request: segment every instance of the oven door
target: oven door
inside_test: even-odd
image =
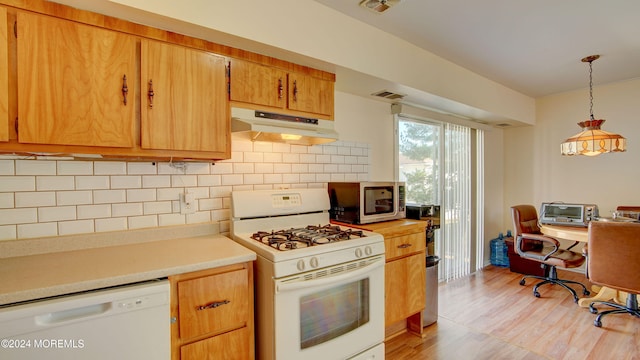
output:
[[[275,289],[275,354],[277,360],[296,359],[312,360],[341,359],[348,359],[376,346],[383,351],[384,331],[384,256],[380,255],[312,272],[276,280]]]

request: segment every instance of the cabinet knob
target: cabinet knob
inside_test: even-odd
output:
[[[397,247],[402,249],[407,248],[413,245],[409,243],[405,243],[405,244],[398,245]]]
[[[293,101],[296,102],[297,102],[297,93],[298,91],[297,86],[297,82],[295,79],[293,82]]]
[[[280,101],[283,97],[283,87],[282,78],[279,78],[278,81],[278,98]]]

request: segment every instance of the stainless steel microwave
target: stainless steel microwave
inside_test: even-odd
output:
[[[330,203],[330,218],[337,221],[354,224],[363,224],[405,218],[406,214],[405,203],[406,199],[405,186],[405,182],[328,182],[328,188]]]

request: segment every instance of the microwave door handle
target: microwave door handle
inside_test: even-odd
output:
[[[358,269],[350,271],[334,276],[330,276],[319,279],[302,281],[290,283],[280,283],[276,284],[276,293],[296,290],[305,289],[332,283],[339,282],[346,279],[359,276],[379,267],[384,266],[385,262],[382,256],[378,260],[368,265]]]

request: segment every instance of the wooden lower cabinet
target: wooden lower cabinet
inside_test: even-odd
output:
[[[426,257],[426,221],[404,219],[378,223],[359,225],[355,225],[356,227],[381,234],[385,240],[385,315],[386,337],[388,338],[404,331],[409,331],[418,335],[422,333],[422,312],[425,306]]]
[[[168,277],[171,284],[171,316],[172,360],[207,359],[233,360],[238,359],[254,359],[255,354],[254,335],[253,268],[252,263],[243,263]]]

